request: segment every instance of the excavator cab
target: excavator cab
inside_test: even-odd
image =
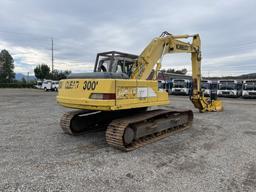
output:
[[[132,55],[132,54],[115,51],[108,51],[110,52],[105,52],[99,53],[97,54],[93,72],[80,73],[70,74],[67,79],[130,79],[131,74],[132,72],[131,70],[133,65],[136,61],[138,57],[137,55]]]
[[[137,55],[133,55],[131,54],[114,51],[110,51],[108,52],[98,53],[96,57],[94,72],[114,73],[123,73],[130,77],[132,67],[138,57]]]

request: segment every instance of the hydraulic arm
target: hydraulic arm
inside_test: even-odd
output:
[[[143,51],[138,58],[137,62],[133,66],[132,71],[131,78],[134,79],[146,80],[149,76],[153,68],[155,70],[153,78],[156,78],[158,72],[161,67],[161,63],[162,59],[165,54],[178,53],[191,53],[192,67],[192,76],[193,88],[192,95],[190,98],[195,107],[199,109],[200,112],[213,111],[222,111],[223,109],[222,102],[219,100],[211,100],[204,97],[201,90],[201,49],[200,51],[201,43],[199,34],[191,35],[182,35],[174,36],[167,32],[163,32],[160,37],[154,38]],[[188,43],[178,40],[181,39],[186,39],[189,38],[193,38],[192,43]]]

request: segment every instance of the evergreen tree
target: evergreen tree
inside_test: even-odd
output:
[[[0,52],[0,82],[10,82],[14,80],[15,78],[15,74],[13,70],[14,70],[14,61],[12,57],[7,50],[6,51],[5,49]]]

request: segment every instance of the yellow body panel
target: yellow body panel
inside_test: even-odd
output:
[[[145,80],[117,79],[67,79],[60,81],[57,99],[58,103],[66,107],[70,108],[83,109],[94,110],[107,111],[127,109],[169,104],[168,94],[165,90],[158,89],[158,82],[156,81]],[[101,99],[92,99],[92,94],[105,94],[115,94],[115,99],[109,99],[105,100]]]

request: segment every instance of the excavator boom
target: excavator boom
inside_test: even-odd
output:
[[[156,67],[154,78],[156,78],[157,74],[160,69],[162,59],[165,54],[178,53],[191,53],[192,67],[192,79],[193,89],[192,93],[191,100],[195,107],[199,109],[200,112],[204,112],[221,111],[223,110],[222,102],[219,100],[210,100],[204,97],[201,90],[201,42],[199,34],[191,35],[180,35],[174,36],[167,32],[163,32],[160,37],[153,39],[143,51],[140,55],[137,61],[133,67],[133,71],[131,77],[133,79],[139,79],[143,80],[147,79],[154,68]],[[192,43],[187,43],[180,40],[181,39],[186,39],[188,38],[192,38]]]

